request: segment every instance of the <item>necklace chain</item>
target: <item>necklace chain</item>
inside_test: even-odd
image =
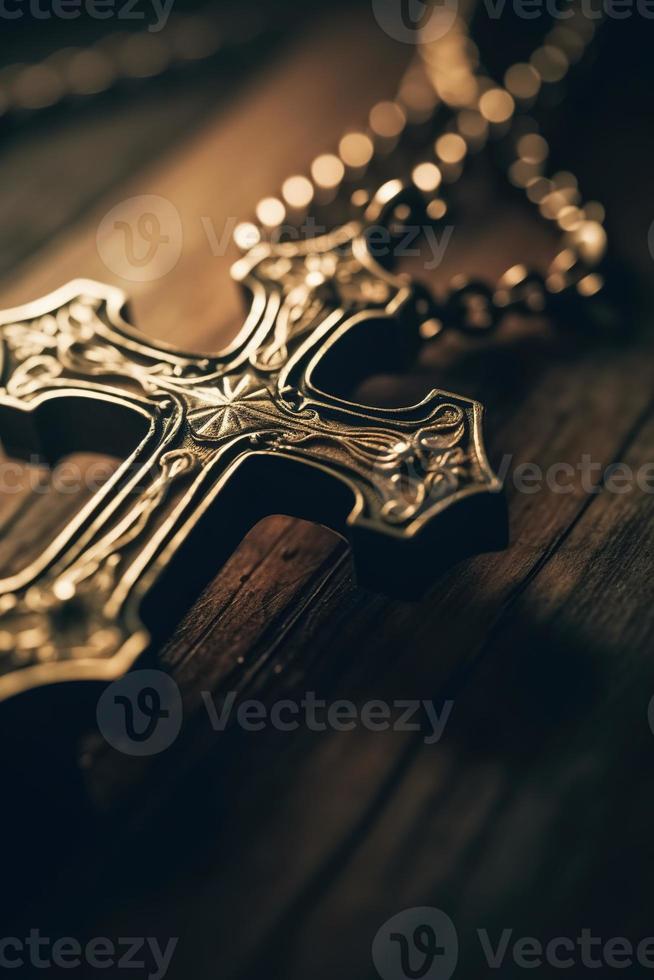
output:
[[[432,224],[441,226],[450,209],[449,192],[464,173],[466,161],[492,141],[503,140],[509,151],[508,177],[559,231],[560,245],[546,273],[528,269],[523,263],[512,266],[493,284],[454,277],[447,295],[438,300],[424,288],[422,333],[423,340],[436,336],[447,326],[479,334],[497,326],[507,312],[550,316],[557,322],[592,322],[599,329],[613,325],[614,311],[606,299],[606,283],[601,267],[607,248],[603,206],[598,202],[583,202],[575,176],[566,170],[546,177],[550,147],[529,112],[544,91],[560,86],[573,64],[582,57],[598,26],[576,7],[564,26],[555,26],[527,61],[510,65],[501,85],[489,78],[480,67],[479,53],[464,22],[459,18],[443,37],[423,45],[401,81],[396,99],[374,105],[365,130],[344,133],[336,152],[315,158],[308,177],[295,174],[284,183],[280,197],[263,199],[257,208],[257,223],[245,222],[235,229],[235,242],[244,252],[261,240],[279,240],[303,220],[311,209],[333,223],[361,216],[367,224],[383,225],[399,234],[419,213]],[[391,173],[400,171],[405,196],[398,192],[399,182]]]
[[[240,17],[235,11],[229,20],[229,29],[225,17],[216,18],[213,5],[209,4],[205,10],[191,15],[172,17],[165,30],[155,33],[148,30],[112,33],[88,47],[66,47],[56,51],[44,60],[30,64],[11,64],[0,70],[0,116],[19,119],[70,101],[100,96],[124,84],[157,79],[192,66],[228,56],[254,43],[279,24],[283,13],[278,10],[265,13],[261,6],[241,8]]]
[[[509,152],[508,177],[561,233],[560,247],[545,274],[518,263],[505,271],[495,284],[455,276],[446,295],[438,300],[424,288],[422,336],[427,340],[448,326],[479,334],[495,327],[507,312],[552,316],[555,321],[586,320],[591,310],[596,327],[611,325],[615,312],[606,301],[606,281],[600,267],[607,249],[603,206],[597,201],[583,203],[576,178],[568,170],[546,176],[550,148],[530,112],[543,92],[561,84],[572,67],[583,55],[599,26],[576,6],[564,25],[554,26],[528,60],[510,65],[500,85],[481,69],[478,50],[464,21],[457,18],[443,37],[424,43],[402,78],[396,99],[373,105],[366,128],[345,132],[335,153],[319,155],[312,163],[309,176],[293,175],[285,181],[280,195],[259,202],[256,222],[243,222],[235,231],[235,242],[243,252],[262,240],[280,240],[292,225],[296,230],[313,210],[331,226],[355,218],[386,227],[400,239],[409,220],[414,221],[417,214],[436,227],[442,226],[451,209],[451,192],[464,172],[466,162],[492,142],[503,141]],[[165,32],[117,33],[88,48],[65,48],[39,64],[10,66],[0,71],[0,115],[18,115],[48,108],[72,98],[98,96],[123,82],[150,79],[233,52],[255,41],[271,28],[271,18],[249,16],[225,32],[207,7],[206,12],[172,20]]]

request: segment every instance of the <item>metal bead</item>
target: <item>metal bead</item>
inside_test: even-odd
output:
[[[452,282],[453,287],[445,307],[445,317],[447,325],[456,327],[466,332],[478,334],[492,330],[499,324],[502,312],[494,303],[493,291],[485,282],[473,280],[467,280],[463,277],[456,277]]]
[[[498,282],[494,297],[496,306],[507,311],[523,314],[539,314],[545,312],[547,304],[547,295],[544,278],[538,272],[529,270],[523,265],[517,265],[506,271]]]
[[[630,310],[634,293],[634,285],[627,271],[614,262],[605,260],[599,268],[590,268],[579,265],[564,287],[553,293],[550,303],[555,320],[577,330],[585,330],[595,335],[602,334],[615,336],[626,333],[631,323]]]

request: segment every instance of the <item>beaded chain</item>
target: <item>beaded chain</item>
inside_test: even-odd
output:
[[[528,60],[511,65],[499,85],[480,69],[479,52],[464,22],[459,18],[442,38],[424,44],[403,77],[396,100],[375,104],[370,113],[367,128],[343,134],[336,153],[320,155],[311,163],[310,176],[293,175],[284,182],[280,196],[263,199],[256,209],[256,222],[245,222],[235,229],[235,242],[243,252],[264,240],[283,240],[290,226],[297,227],[312,209],[335,222],[363,217],[366,222],[385,220],[399,234],[416,207],[397,196],[398,179],[387,180],[391,169],[411,175],[402,185],[421,196],[421,212],[434,225],[441,224],[449,211],[448,189],[461,178],[467,158],[483,149],[490,140],[504,139],[510,150],[508,178],[538,209],[543,218],[558,226],[562,242],[545,275],[518,263],[506,271],[495,284],[455,277],[440,303],[426,289],[421,336],[429,340],[448,326],[478,334],[496,327],[507,312],[544,315],[559,319],[592,320],[598,328],[611,326],[614,312],[606,300],[606,281],[601,267],[607,250],[604,207],[596,201],[583,203],[575,176],[563,171],[546,176],[550,148],[533,117],[527,114],[545,88],[559,84],[583,55],[596,30],[597,25],[576,8],[564,25],[554,26]],[[384,213],[384,201],[392,201],[392,214]],[[383,170],[387,179],[379,186],[379,173]]]
[[[264,12],[264,8],[247,6],[238,18],[233,11],[227,30],[225,17],[219,18],[214,13],[214,4],[209,4],[205,10],[171,19],[165,30],[155,33],[145,30],[110,33],[95,43],[84,47],[67,47],[56,51],[42,61],[31,64],[10,64],[0,70],[0,118],[16,122],[46,110],[105,94],[121,85],[159,79],[190,67],[233,55],[280,27],[284,23],[282,10]]]
[[[554,26],[528,60],[509,66],[500,85],[481,70],[479,52],[463,19],[456,19],[444,36],[418,46],[418,53],[402,79],[396,99],[373,105],[366,128],[343,134],[336,152],[319,155],[310,166],[310,176],[294,175],[285,180],[279,197],[266,197],[256,208],[256,221],[239,224],[233,237],[243,252],[263,240],[283,239],[290,226],[299,227],[312,210],[328,226],[354,219],[385,224],[400,238],[409,219],[415,220],[417,210],[430,223],[441,226],[451,209],[450,189],[463,176],[466,161],[492,141],[503,140],[509,150],[508,177],[561,233],[561,245],[545,274],[514,264],[494,284],[455,276],[440,303],[424,289],[425,318],[420,331],[425,340],[452,326],[473,333],[495,328],[507,312],[547,315],[555,319],[591,320],[599,328],[612,325],[616,311],[607,299],[606,279],[602,265],[607,249],[604,206],[595,201],[583,203],[575,175],[563,170],[546,177],[550,147],[530,112],[546,88],[559,85],[584,53],[600,23],[585,17],[580,9],[571,7],[565,23]],[[207,12],[175,19],[164,33],[113,34],[91,47],[58,51],[39,64],[10,66],[0,71],[0,117],[17,118],[73,100],[99,95],[124,82],[150,79],[231,53],[257,40],[271,29],[270,18],[249,16],[226,33],[207,7]],[[403,186],[419,194],[419,208],[410,194],[405,201],[397,194],[400,178]]]

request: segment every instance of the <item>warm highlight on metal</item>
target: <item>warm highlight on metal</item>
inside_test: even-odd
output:
[[[419,346],[424,301],[416,289],[379,267],[370,256],[361,225],[354,222],[325,237],[298,244],[259,245],[234,268],[252,303],[247,320],[232,346],[214,357],[200,357],[151,343],[127,323],[123,293],[111,287],[81,279],[36,302],[1,314],[0,327],[3,350],[0,434],[7,451],[19,457],[37,453],[51,464],[74,450],[113,453],[125,460],[110,480],[28,567],[0,583],[0,629],[16,641],[0,653],[0,699],[36,686],[71,679],[111,679],[126,671],[144,651],[157,648],[247,531],[261,516],[282,512],[325,523],[349,538],[361,584],[403,595],[422,589],[455,559],[504,544],[505,512],[499,483],[488,466],[482,444],[480,404],[436,389],[418,405],[400,409],[373,408],[348,401],[344,393],[365,375],[410,361]]]

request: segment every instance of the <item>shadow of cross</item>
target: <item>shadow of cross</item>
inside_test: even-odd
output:
[[[258,246],[233,268],[250,299],[250,314],[233,344],[214,357],[195,356],[147,341],[126,320],[125,297],[117,289],[89,281],[75,281],[37,302],[2,314],[0,326],[3,348],[0,435],[12,455],[38,454],[51,464],[72,451],[106,452],[125,458],[111,479],[27,568],[0,582],[0,697],[64,679],[110,679],[126,671],[140,654],[162,641],[254,522],[271,513],[284,513],[323,523],[350,539],[357,573],[363,585],[404,596],[423,589],[445,566],[469,554],[503,545],[506,532],[501,487],[487,464],[482,444],[480,404],[436,390],[419,404],[401,409],[372,408],[354,403],[340,394],[347,385],[384,365],[396,366],[418,349],[421,322],[419,293],[372,261],[360,224],[353,223],[311,242]]]

